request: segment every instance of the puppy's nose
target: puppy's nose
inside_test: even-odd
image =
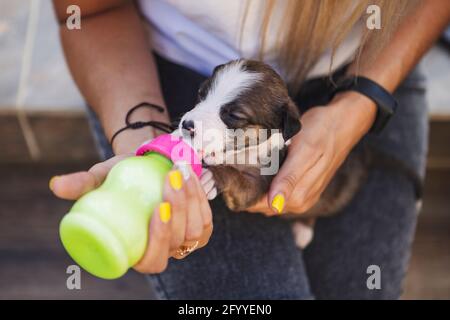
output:
[[[187,131],[188,131],[190,136],[193,137],[195,134],[195,126],[194,121],[190,120],[184,120],[182,123],[182,128]]]

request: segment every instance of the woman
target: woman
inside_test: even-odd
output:
[[[291,298],[296,299],[399,298],[406,269],[416,221],[416,199],[413,181],[407,175],[379,169],[371,172],[367,181],[351,204],[337,216],[317,221],[313,243],[304,251],[296,248],[288,220],[269,217],[278,211],[301,214],[313,206],[337,169],[354,147],[366,141],[402,161],[413,172],[423,178],[425,161],[427,133],[427,118],[422,75],[413,69],[450,19],[450,4],[447,0],[417,1],[375,1],[381,13],[381,29],[369,30],[368,25],[376,26],[377,10],[366,1],[191,1],[169,0],[132,2],[119,0],[97,1],[53,1],[61,24],[62,43],[71,72],[84,97],[95,112],[104,131],[96,129],[105,157],[116,156],[85,171],[57,177],[51,180],[51,190],[63,199],[74,199],[100,184],[113,164],[134,151],[142,142],[162,133],[150,127],[121,131],[110,148],[108,142],[123,125],[127,111],[142,101],[166,107],[165,113],[149,109],[137,109],[132,120],[170,122],[194,105],[198,86],[216,65],[240,57],[261,59],[275,67],[287,82],[296,101],[303,108],[302,129],[293,139],[288,157],[273,182],[266,198],[246,212],[231,214],[219,197],[210,203],[195,176],[181,182],[179,170],[173,169],[164,191],[165,211],[156,209],[151,221],[147,252],[134,269],[149,275],[156,297],[173,299],[230,298]],[[329,99],[332,88],[330,77],[349,77],[357,74],[366,77],[393,94],[399,105],[395,116],[379,135],[367,134],[378,117],[379,107],[366,96],[354,91],[343,91]],[[66,7],[74,3],[79,5],[82,13],[81,30],[70,31],[65,27]],[[381,269],[381,286],[370,287],[368,277],[371,264]],[[181,259],[195,249],[195,253],[187,259],[167,262],[170,257]],[[277,203],[271,204],[277,194]]]

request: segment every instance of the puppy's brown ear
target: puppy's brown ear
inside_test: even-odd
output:
[[[282,135],[285,141],[289,140],[291,138],[301,130],[301,123],[299,119],[299,115],[297,112],[293,111],[291,106],[289,104],[285,104],[282,108]]]
[[[225,68],[225,64],[219,64],[221,65],[217,65],[213,70],[212,75],[213,75],[219,71],[219,70],[223,69],[224,66]]]

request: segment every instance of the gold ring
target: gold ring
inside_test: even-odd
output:
[[[199,241],[196,241],[193,245],[189,246],[183,245],[179,248],[178,248],[176,252],[179,256],[183,257],[188,255],[194,251],[198,246],[199,245]]]

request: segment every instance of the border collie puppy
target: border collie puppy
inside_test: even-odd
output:
[[[218,192],[222,194],[226,204],[232,211],[240,211],[252,205],[262,198],[268,190],[271,182],[286,157],[290,140],[301,129],[299,109],[289,96],[286,86],[281,78],[270,66],[258,61],[240,59],[216,67],[212,75],[199,88],[197,105],[182,117],[179,124],[179,130],[184,138],[196,149],[206,167],[212,172]],[[313,223],[316,217],[330,215],[339,211],[352,199],[367,175],[368,170],[364,153],[352,152],[333,178],[317,204],[307,212],[300,215],[282,215],[295,218],[294,232],[298,246],[304,247],[311,241],[313,234]]]

